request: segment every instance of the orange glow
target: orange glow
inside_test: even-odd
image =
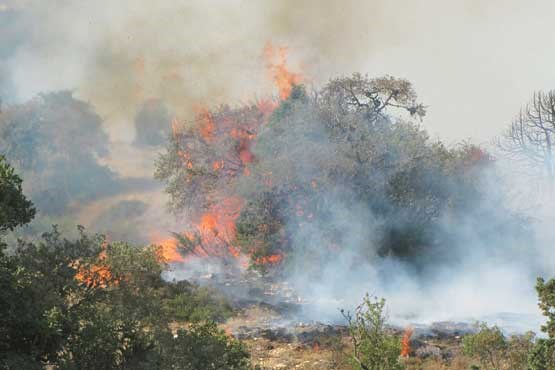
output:
[[[401,341],[401,354],[400,352],[401,357],[409,357],[409,356],[411,349],[410,344],[410,340],[413,334],[414,330],[415,329],[411,327],[407,327],[404,332],[403,337]]]
[[[208,108],[204,106],[199,106],[194,108],[196,111],[196,115],[200,123],[199,131],[204,140],[209,143],[213,141],[216,127],[212,114]]]
[[[173,238],[168,238],[164,239],[154,235],[151,239],[151,243],[155,245],[160,247],[159,253],[160,253],[159,257],[162,261],[170,263],[175,262],[184,262],[185,260],[183,256],[179,252],[177,248],[178,244],[177,240]]]
[[[271,43],[267,43],[264,49],[264,58],[266,59],[268,71],[269,71],[279,92],[280,99],[285,100],[290,96],[293,86],[300,83],[303,79],[300,74],[289,71],[286,65],[287,63],[287,48],[283,47],[275,49]]]
[[[257,258],[255,261],[256,264],[265,265],[270,264],[276,264],[280,263],[283,259],[283,256],[279,254],[274,254],[276,255],[271,255]]]
[[[266,123],[280,102],[273,99],[263,99],[239,109],[223,106],[213,111],[200,103],[193,108],[196,117],[192,127],[183,125],[174,117],[171,126],[177,146],[177,154],[183,168],[193,171],[186,171],[184,181],[188,184],[193,183],[197,174],[209,173],[215,180],[216,185],[205,193],[207,202],[202,206],[209,209],[203,209],[189,216],[190,227],[181,233],[189,242],[181,251],[179,241],[172,239],[154,238],[152,243],[161,246],[162,258],[168,262],[187,262],[189,253],[197,257],[209,257],[232,258],[239,264],[244,263],[246,257],[250,257],[250,253],[244,253],[234,244],[236,236],[236,220],[240,213],[245,201],[230,191],[229,183],[238,177],[251,175],[251,164],[257,163],[253,150],[258,130]],[[300,74],[291,72],[287,67],[287,48],[275,48],[268,43],[263,51],[269,72],[278,89],[280,100],[287,99],[291,93],[293,86],[304,80]],[[254,262],[260,264],[279,264],[284,256],[276,254],[259,258]],[[263,177],[261,185],[269,186],[272,180],[270,174],[269,178]],[[200,151],[195,150],[199,146],[204,148]]]
[[[105,288],[112,279],[112,275],[110,271],[108,266],[100,264],[96,265],[93,265],[89,267],[80,266],[75,276],[76,279],[90,287],[98,287]],[[105,249],[99,254],[99,259],[101,262],[105,260],[106,256]],[[76,262],[76,265],[79,266],[79,262]],[[118,281],[113,281],[116,283]],[[105,245],[102,247],[105,248]]]
[[[89,268],[80,267],[75,277],[77,280],[91,287],[100,287],[105,288],[108,284],[112,277],[110,270],[107,266],[98,265],[94,265]]]

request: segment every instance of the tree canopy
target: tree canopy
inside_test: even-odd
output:
[[[332,80],[319,90],[308,91],[302,86],[294,86],[289,97],[271,107],[256,105],[234,108],[224,107],[213,112],[205,111],[198,124],[175,133],[157,164],[157,177],[166,182],[166,190],[171,196],[170,206],[174,211],[192,211],[209,208],[211,202],[219,202],[223,196],[239,197],[243,202],[236,220],[236,243],[250,256],[254,265],[273,256],[289,256],[306,251],[317,268],[319,261],[347,247],[355,232],[366,245],[362,247],[364,257],[395,256],[418,264],[445,257],[451,252],[447,246],[461,239],[456,227],[445,228],[445,224],[473,224],[476,234],[488,239],[492,233],[502,230],[518,235],[520,228],[517,221],[488,191],[494,158],[482,148],[465,142],[450,148],[432,139],[416,120],[425,116],[426,110],[409,81],[391,77],[371,78],[358,74]],[[241,131],[244,135],[224,134]],[[487,217],[489,224],[482,222]]]
[[[29,222],[35,216],[35,209],[31,201],[27,199],[22,190],[22,179],[16,174],[14,169],[7,162],[4,157],[0,155],[0,233],[8,230],[12,230],[16,227]]]

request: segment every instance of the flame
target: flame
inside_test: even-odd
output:
[[[98,287],[105,288],[112,279],[112,275],[108,266],[101,264],[106,258],[106,253],[104,249],[99,255],[100,264],[96,264],[89,267],[80,266],[78,261],[74,264],[79,268],[74,278],[90,287]],[[117,284],[117,280],[113,282]],[[105,245],[102,247],[105,248]]]
[[[401,354],[400,352],[401,357],[409,357],[409,356],[411,349],[410,344],[410,340],[414,332],[414,328],[410,327],[407,327],[404,332],[403,337],[401,341]]]
[[[273,255],[265,256],[256,258],[255,263],[261,265],[266,265],[271,264],[269,265],[275,264],[279,264],[283,259],[283,255],[279,254],[275,254]]]
[[[295,73],[288,70],[287,65],[287,57],[288,49],[284,47],[274,48],[271,43],[267,43],[264,49],[263,55],[266,60],[268,70],[273,79],[276,86],[278,88],[280,99],[285,100],[290,96],[293,86],[302,82],[303,78],[301,74]]]
[[[319,352],[320,348],[320,344],[316,339],[313,343],[312,348],[313,351],[315,352]]]
[[[152,234],[150,237],[151,244],[161,247],[158,251],[159,254],[158,257],[161,261],[170,263],[179,262],[184,262],[185,258],[179,253],[178,248],[178,241],[174,238],[164,238],[157,234]]]
[[[242,198],[230,193],[226,186],[231,181],[241,176],[250,176],[251,170],[248,165],[255,163],[256,158],[252,150],[258,130],[268,119],[280,103],[270,99],[263,99],[249,106],[235,110],[225,106],[213,112],[205,105],[198,104],[193,109],[196,116],[195,125],[189,130],[174,117],[171,125],[173,136],[179,146],[177,153],[183,167],[190,170],[206,165],[218,179],[218,186],[207,195],[212,205],[205,211],[191,217],[191,227],[180,234],[187,239],[187,252],[197,257],[211,257],[234,258],[241,263],[252,253],[241,253],[240,249],[233,245],[236,235],[236,221],[245,202]],[[269,72],[278,89],[280,100],[288,99],[294,85],[304,80],[300,74],[291,72],[287,67],[287,48],[274,48],[269,42],[263,50]],[[161,257],[168,262],[187,262],[188,258],[179,247],[179,241],[172,238],[156,238],[151,238],[152,243],[161,247]],[[225,151],[214,150],[214,158],[198,158],[192,150],[194,144],[187,142],[198,134],[205,144],[214,148],[231,148]],[[253,262],[259,264],[279,264],[283,259],[283,255],[277,254],[256,258]],[[270,178],[261,180],[264,186],[272,182]],[[184,181],[193,181],[194,171]]]
[[[94,265],[89,268],[80,267],[74,278],[90,287],[100,287],[104,288],[108,286],[108,283],[112,278],[111,272],[107,266],[98,265]]]
[[[213,141],[216,127],[212,114],[209,109],[205,106],[200,105],[192,108],[196,111],[197,118],[201,123],[199,128],[200,134],[205,141],[209,143]]]

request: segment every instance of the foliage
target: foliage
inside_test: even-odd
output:
[[[538,278],[536,286],[539,299],[539,306],[543,315],[547,317],[547,323],[541,328],[543,332],[547,334],[548,338],[538,339],[529,356],[529,364],[531,370],[545,370],[555,368],[555,279],[551,279],[546,282],[543,278]]]
[[[353,352],[351,357],[354,369],[371,370],[395,370],[403,368],[400,359],[401,343],[398,337],[388,332],[386,326],[386,317],[384,312],[385,300],[366,295],[362,304],[358,306],[353,316],[349,313],[341,310],[348,323],[348,328],[353,345]]]
[[[164,144],[170,132],[170,114],[166,106],[160,100],[149,100],[143,104],[135,117],[135,124],[136,134],[134,144],[140,147],[157,147]]]
[[[227,188],[232,182],[243,174],[247,165],[251,160],[249,149],[250,143],[255,133],[264,120],[265,113],[259,109],[257,105],[247,105],[236,109],[226,106],[222,106],[212,112],[202,108],[198,113],[195,126],[185,125],[176,125],[167,145],[165,152],[160,155],[156,163],[155,177],[165,183],[167,192],[170,196],[169,207],[176,213],[184,212],[196,216],[208,209],[220,200],[224,195],[220,191]]]
[[[484,322],[479,325],[479,331],[475,334],[466,335],[463,339],[463,349],[465,354],[469,356],[477,357],[483,367],[488,369],[497,370],[501,370],[501,362],[507,349],[507,343],[503,334],[499,328],[495,326],[490,328]]]
[[[22,190],[22,180],[15,172],[13,168],[6,161],[4,157],[0,155],[0,233],[8,230],[12,230],[16,227],[29,222],[35,216],[35,210],[31,201],[26,198]]]
[[[99,164],[98,159],[108,154],[108,138],[102,129],[100,117],[95,113],[90,105],[74,98],[71,92],[61,91],[41,95],[26,103],[4,107],[0,115],[0,150],[26,180],[25,190],[41,212],[49,214],[61,214],[73,202],[95,199],[100,193],[104,193],[117,190],[117,176],[106,166]]]
[[[168,337],[161,343],[162,355],[162,364],[161,369],[168,370],[236,370],[245,369],[249,368],[248,353],[243,344],[229,339],[224,332],[220,330],[213,324],[192,324],[189,328],[182,330],[178,330],[176,334],[172,338]]]
[[[428,133],[413,120],[423,118],[426,111],[409,81],[388,76],[376,78],[356,74],[332,80],[321,89],[308,92],[303,86],[294,86],[289,97],[274,106],[261,102],[234,108],[223,106],[212,111],[201,109],[194,124],[177,126],[156,166],[156,177],[165,182],[171,209],[176,212],[185,212],[193,219],[224,199],[233,197],[245,200],[236,220],[236,244],[251,257],[252,267],[265,269],[259,262],[270,256],[294,256],[310,243],[311,235],[319,235],[306,270],[318,273],[321,261],[348,243],[354,233],[338,221],[338,214],[345,211],[344,224],[356,212],[363,231],[374,227],[371,237],[360,237],[366,244],[360,248],[364,257],[396,256],[416,264],[431,266],[430,258],[453,258],[448,246],[463,242],[457,227],[445,227],[445,221],[474,230],[476,236],[486,242],[501,232],[516,237],[523,234],[523,223],[502,207],[503,202],[485,195],[491,178],[485,173],[495,164],[492,156],[478,146],[466,143],[450,148],[429,138]]]
[[[233,313],[233,309],[223,296],[215,290],[208,287],[200,287],[192,284],[186,281],[179,281],[168,286],[168,290],[167,297],[164,301],[164,306],[167,311],[167,315],[176,321],[183,322],[193,322],[208,321],[221,322],[230,317]]]
[[[44,234],[40,243],[20,242],[12,255],[0,253],[0,369],[35,369],[50,365],[57,369],[75,370],[80,369],[206,369],[214,364],[231,369],[246,368],[248,356],[239,344],[217,332],[212,323],[201,323],[174,338],[168,324],[179,315],[167,308],[189,297],[195,297],[197,303],[213,302],[213,306],[224,303],[212,299],[207,291],[203,293],[164,281],[160,276],[165,266],[160,263],[160,252],[157,247],[137,248],[124,243],[107,243],[103,236],[87,236],[81,227],[78,240],[65,240],[57,230]],[[222,317],[226,311],[215,314],[198,315],[200,319]],[[207,355],[213,352],[219,354],[217,360]],[[179,359],[183,363],[174,363],[171,359]],[[190,347],[181,347],[188,340]],[[191,313],[186,318],[194,319]]]
[[[248,200],[237,221],[237,240],[252,249],[251,256],[262,256],[280,252],[298,251],[293,236],[304,242],[296,243],[306,245],[306,230],[318,230],[318,251],[309,258],[318,267],[318,254],[337,249],[351,235],[336,220],[341,208],[350,216],[356,211],[363,215],[358,220],[374,220],[378,228],[373,234],[378,240],[367,241],[368,257],[376,245],[379,254],[397,256],[416,261],[432,254],[438,257],[447,252],[438,248],[454,241],[453,230],[442,230],[442,217],[477,220],[476,233],[488,235],[485,224],[478,221],[482,216],[495,219],[499,209],[482,206],[486,178],[483,171],[493,165],[493,158],[480,147],[466,143],[450,149],[429,139],[428,134],[416,124],[392,117],[391,112],[407,110],[420,106],[409,83],[389,78],[377,81],[355,76],[331,81],[326,87],[310,96],[305,93],[293,94],[276,109],[257,137],[253,152],[257,160],[250,168],[250,176],[241,179],[236,186],[241,196]],[[509,217],[489,224],[491,228],[509,224]],[[402,104],[386,98],[399,89],[398,98]],[[370,99],[378,93],[387,96],[375,102]],[[415,108],[415,115],[423,116],[424,108]],[[477,209],[489,215],[475,213]]]
[[[498,370],[521,370],[527,368],[527,363],[528,355],[533,346],[534,334],[528,333],[519,336],[517,335],[507,338],[497,326],[490,327],[485,323],[479,323],[477,332],[473,334],[469,334],[463,337],[462,344],[464,354],[478,360],[483,369]]]

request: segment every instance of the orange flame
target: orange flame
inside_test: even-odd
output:
[[[77,272],[74,278],[90,287],[98,287],[105,288],[112,279],[112,275],[110,271],[108,266],[100,264],[89,266],[91,267],[79,266],[79,261],[75,263],[79,267]],[[99,254],[100,263],[106,258],[106,254],[104,250]],[[114,282],[117,284],[117,281]]]
[[[273,255],[258,257],[255,261],[255,263],[261,265],[276,264],[280,263],[283,259],[283,255],[279,254],[275,254]]]
[[[196,112],[196,115],[201,123],[199,128],[200,134],[206,142],[210,143],[214,138],[215,131],[216,127],[212,114],[208,108],[201,105],[193,108]]]
[[[288,49],[284,47],[274,48],[271,43],[267,43],[264,49],[263,55],[266,60],[269,73],[270,73],[279,92],[280,99],[285,100],[290,96],[293,86],[300,83],[303,80],[302,75],[289,71],[286,65],[287,63],[287,55]]]
[[[205,144],[215,147],[222,143],[226,144],[232,139],[235,145],[226,153],[214,152],[218,154],[208,160],[208,166],[219,179],[230,180],[236,177],[251,175],[249,165],[256,160],[251,148],[256,138],[256,134],[260,126],[265,123],[279,104],[271,99],[263,99],[253,105],[237,111],[223,109],[223,114],[211,111],[204,105],[194,106],[197,126],[191,132],[201,136]],[[242,198],[231,195],[224,188],[226,181],[221,181],[222,187],[215,190],[209,196],[216,200],[211,208],[194,218],[192,230],[181,233],[191,242],[187,247],[188,251],[198,257],[231,257],[243,260],[251,253],[244,254],[233,244],[236,234],[236,220],[245,202]],[[288,98],[294,85],[304,80],[300,74],[291,72],[287,67],[287,48],[274,48],[269,42],[263,50],[269,72],[277,87],[281,101]],[[177,153],[184,167],[191,170],[206,163],[205,158],[197,158],[186,141],[191,133],[175,118],[171,124],[174,137],[180,146]],[[173,239],[151,238],[153,244],[160,245],[162,258],[168,262],[186,262],[188,258],[179,252],[179,242]],[[258,264],[279,264],[284,257],[279,254],[257,258],[254,262]],[[271,179],[263,180],[263,184],[267,185]],[[184,180],[190,182],[191,177]],[[193,171],[188,175],[193,176]]]
[[[409,356],[411,349],[410,344],[410,340],[414,332],[414,328],[410,327],[407,327],[404,332],[403,337],[401,341],[401,354],[400,352],[401,357],[409,357]]]

